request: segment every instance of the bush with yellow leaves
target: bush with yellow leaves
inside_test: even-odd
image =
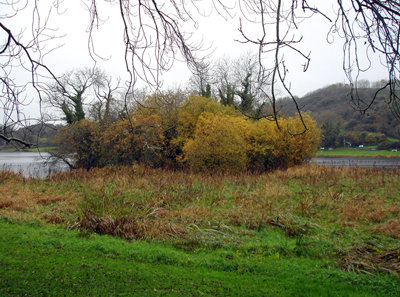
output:
[[[152,95],[128,117],[128,115],[106,128],[96,121],[82,120],[72,124],[59,136],[59,151],[73,158],[76,166],[87,168],[111,165],[128,165],[136,162],[154,166],[175,166],[182,163],[195,171],[209,171],[238,172],[247,170],[260,172],[277,168],[284,168],[302,163],[312,157],[319,145],[321,134],[314,121],[308,113],[302,116],[308,130],[303,134],[304,126],[300,117],[279,118],[280,130],[275,122],[266,119],[254,120],[244,116],[232,106],[224,106],[213,99],[191,95],[184,101],[177,97],[164,97],[163,100],[170,99],[167,105],[156,107],[160,99]]]
[[[197,125],[200,116],[205,113],[224,115],[237,116],[241,116],[241,114],[231,106],[225,106],[217,102],[215,99],[202,97],[200,96],[190,95],[181,105],[179,109],[178,118],[178,123],[177,128],[178,136],[176,140],[177,145],[182,148],[185,144],[188,139],[193,138]]]
[[[247,124],[243,117],[234,117],[226,115],[221,115],[209,113],[204,113],[199,116],[193,137],[187,141],[183,149],[185,158],[192,170],[199,171],[240,171],[246,169],[247,162],[245,133]]]
[[[282,118],[278,120],[283,128],[278,129],[275,122],[264,119],[254,121],[244,117],[208,113],[204,113],[199,116],[193,136],[187,141],[183,149],[184,153],[184,159],[192,170],[199,171],[214,171],[235,172],[247,170],[258,171],[263,171],[276,168],[284,168],[302,163],[313,156],[320,142],[320,132],[312,118],[306,114],[303,118],[308,129],[305,133],[299,133],[305,130],[300,118]]]

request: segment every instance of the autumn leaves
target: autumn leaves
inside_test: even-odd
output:
[[[289,132],[303,131],[303,125],[299,117],[279,118],[281,129],[272,121],[266,119],[254,120],[245,117],[232,106],[224,106],[213,99],[190,95],[183,99],[175,94],[171,94],[166,97],[149,96],[134,108],[130,114],[119,119],[106,127],[99,122],[87,120],[82,120],[71,125],[58,136],[59,153],[69,154],[77,166],[87,168],[111,165],[127,165],[137,163],[153,166],[160,166],[185,168],[195,171],[210,171],[237,172],[246,170],[259,171],[292,166],[312,157],[320,142],[320,132],[314,120],[307,114],[302,116],[309,130],[305,133],[297,136],[292,136]]]

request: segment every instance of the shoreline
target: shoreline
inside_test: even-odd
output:
[[[334,158],[344,158],[342,157],[351,158],[376,158],[395,159],[399,159],[400,157],[399,155],[383,155],[379,154],[371,155],[361,155],[343,154],[334,154],[330,155],[324,154],[315,154],[314,158],[315,157]]]

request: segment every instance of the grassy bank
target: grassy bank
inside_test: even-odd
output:
[[[317,156],[332,156],[330,157],[339,156],[362,157],[372,157],[395,158],[400,158],[400,151],[396,152],[394,152],[386,150],[372,150],[373,147],[365,147],[363,148],[336,148],[332,150],[319,150],[316,155]]]
[[[10,173],[0,173],[0,213],[1,217],[0,266],[0,295],[84,295],[216,296],[398,296],[400,292],[399,272],[400,202],[399,188],[400,172],[374,169],[355,169],[303,166],[261,175],[228,175],[192,174],[135,167],[106,168],[90,171],[73,171],[55,175],[46,180],[29,179]]]
[[[393,277],[382,276],[377,279],[373,276],[342,271],[320,260],[296,257],[269,257],[258,255],[243,255],[243,251],[224,249],[210,252],[188,253],[165,243],[129,242],[106,236],[93,235],[89,238],[81,237],[77,231],[67,232],[63,229],[48,226],[14,225],[4,221],[0,223],[2,236],[0,264],[1,296],[28,296],[67,295],[103,296],[107,295],[152,296],[331,296],[395,296],[400,292]]]
[[[32,148],[30,148],[18,149],[10,145],[11,146],[6,146],[0,147],[0,152],[39,152],[51,152],[56,150],[58,148],[56,147],[44,147],[36,148],[38,147]]]

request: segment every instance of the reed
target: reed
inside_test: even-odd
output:
[[[208,173],[193,173],[136,166],[124,167],[109,167],[87,171],[79,170],[56,174],[45,180],[34,179],[7,172],[0,172],[0,214],[11,220],[36,221],[42,224],[58,224],[70,229],[80,229],[83,234],[95,233],[112,235],[129,240],[166,240],[181,247],[187,245],[194,249],[232,245],[237,247],[260,239],[273,229],[280,230],[286,236],[293,239],[293,245],[287,254],[305,253],[314,257],[324,257],[328,255],[338,255],[337,250],[352,250],[355,245],[363,247],[370,237],[379,238],[383,245],[381,250],[386,252],[394,248],[394,240],[400,238],[400,225],[398,217],[400,212],[399,170],[337,168],[312,165],[303,165],[283,170],[278,170],[262,174],[251,174],[247,172],[232,174]],[[323,249],[317,246],[323,241]],[[343,261],[344,257],[336,256]]]

